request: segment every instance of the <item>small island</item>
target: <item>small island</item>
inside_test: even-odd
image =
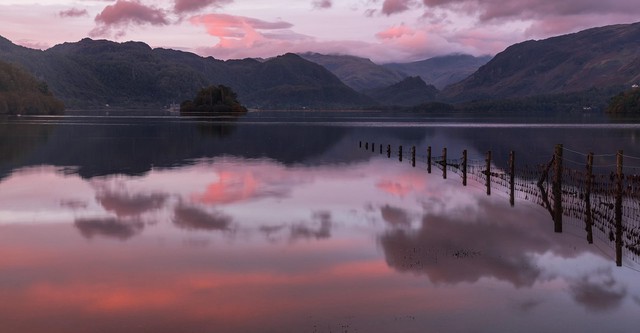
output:
[[[222,85],[211,85],[200,90],[193,101],[189,100],[182,102],[180,106],[180,115],[199,116],[207,116],[221,114],[227,114],[240,115],[245,114],[247,110],[237,99],[237,94],[229,87]]]
[[[0,61],[0,115],[19,115],[23,114],[36,115],[41,115],[62,114],[64,110],[64,106],[63,102],[54,97],[50,91],[46,83],[38,80],[30,74],[14,65]]]
[[[633,85],[632,89],[620,93],[612,98],[608,107],[607,110],[608,113],[616,114],[629,113],[640,114],[640,89],[637,85]]]

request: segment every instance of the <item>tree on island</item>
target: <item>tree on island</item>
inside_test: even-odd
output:
[[[222,85],[211,85],[200,90],[193,101],[189,100],[182,102],[180,108],[181,115],[208,115],[224,113],[229,114],[243,114],[247,112],[247,110],[237,99],[237,94],[229,87]]]
[[[609,106],[607,109],[607,113],[633,113],[640,114],[640,89],[636,86],[633,88],[625,92],[622,92],[612,98],[611,99]]]
[[[22,114],[61,114],[64,110],[64,104],[53,96],[45,82],[40,81],[25,71],[11,64],[0,61],[0,115],[5,114],[13,115]]]

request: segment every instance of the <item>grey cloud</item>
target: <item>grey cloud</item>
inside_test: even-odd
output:
[[[330,0],[316,0],[312,1],[312,6],[317,9],[327,9],[332,7],[332,1]]]
[[[89,35],[94,37],[99,36],[107,36],[114,33],[116,37],[121,37],[126,33],[125,30],[129,25],[144,25],[146,24],[158,26],[162,26],[171,24],[164,10],[151,6],[147,6],[136,0],[118,0],[115,4],[109,5],[104,8],[102,12],[95,17],[96,26],[93,30],[89,32]],[[111,31],[116,28],[116,31]]]
[[[295,240],[296,239],[304,238],[309,239],[313,238],[316,239],[325,239],[331,237],[331,229],[333,224],[332,219],[330,212],[324,211],[319,212],[315,212],[312,217],[311,226],[300,224],[295,225],[291,227],[291,238]]]
[[[102,205],[105,210],[113,212],[119,217],[134,216],[140,215],[149,211],[158,209],[162,207],[166,201],[167,195],[158,193],[145,195],[146,194],[130,195],[126,193],[105,192],[99,194],[96,198],[98,202]]]
[[[80,232],[83,236],[90,239],[96,236],[103,236],[122,240],[126,240],[142,232],[144,228],[144,223],[136,220],[130,221],[125,221],[114,218],[104,218],[100,219],[77,219],[74,224],[74,225]]]
[[[71,9],[60,11],[57,16],[64,17],[78,17],[87,16],[89,15],[87,10],[85,9],[71,8]]]
[[[573,282],[570,287],[570,292],[574,300],[578,303],[582,305],[588,310],[595,312],[602,312],[614,309],[620,306],[627,293],[626,288],[618,283],[614,278],[610,268],[606,270],[601,270],[593,274],[586,275]]]
[[[383,219],[389,224],[393,226],[410,226],[411,221],[407,213],[403,210],[399,208],[386,205],[379,209]]]
[[[181,204],[175,207],[173,223],[177,226],[185,229],[214,231],[223,230],[228,230],[232,221],[231,217],[221,212],[216,211],[212,212],[205,211],[195,207],[190,207]]]
[[[540,254],[550,251],[558,255],[570,258],[582,253],[574,249],[574,244],[560,243],[555,240],[552,229],[544,230],[548,225],[544,223],[525,225],[512,222],[523,220],[522,211],[514,210],[504,210],[487,200],[480,200],[477,212],[469,215],[467,220],[466,214],[453,216],[445,213],[441,215],[426,214],[423,218],[421,227],[416,230],[394,229],[382,235],[380,239],[389,266],[401,272],[413,272],[427,275],[432,282],[454,284],[464,282],[474,282],[483,277],[490,277],[509,282],[516,287],[530,286],[543,277],[541,270],[534,258],[533,254]]]
[[[210,6],[218,7],[219,8],[225,5],[229,4],[233,2],[233,0],[174,0],[174,11],[177,13],[190,12],[194,12]]]

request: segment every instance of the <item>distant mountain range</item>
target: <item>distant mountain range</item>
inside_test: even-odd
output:
[[[427,83],[431,84],[440,90],[451,84],[456,83],[466,78],[477,70],[491,60],[491,56],[484,56],[476,57],[464,54],[455,54],[451,55],[441,56],[420,61],[407,63],[390,63],[382,65],[386,68],[401,73],[406,76],[419,76]]]
[[[457,54],[435,57],[420,61],[407,63],[391,63],[382,65],[374,63],[369,59],[346,55],[326,55],[315,53],[302,53],[302,57],[325,67],[339,78],[346,84],[357,91],[363,92],[386,87],[396,84],[408,77],[419,77],[426,83],[434,86],[440,90],[449,85],[460,81],[472,74],[481,66],[487,63],[492,58],[488,56],[475,57],[470,55]]]
[[[592,94],[596,91],[607,91],[611,89],[621,89],[640,82],[640,23],[636,23],[593,28],[579,32],[538,41],[527,41],[510,46],[469,77],[444,89],[441,96],[449,101],[463,101],[514,98],[519,98],[540,95],[553,95],[583,92]]]
[[[537,109],[554,110],[594,105],[603,106],[614,95],[640,81],[640,23],[600,27],[538,41],[527,41],[511,46],[493,58],[464,55],[449,55],[411,63],[378,65],[367,59],[350,56],[305,53],[300,55],[288,54],[268,59],[221,60],[169,49],[153,49],[141,42],[116,43],[111,41],[86,39],[73,43],[65,43],[44,51],[25,48],[0,37],[0,60],[19,65],[39,79],[47,82],[50,90],[70,107],[98,107],[107,105],[126,107],[156,107],[189,99],[202,87],[211,84],[222,84],[233,88],[242,103],[249,108],[274,109],[321,108],[361,108],[383,106],[408,106],[435,101],[454,103],[465,109],[494,110],[518,109],[534,105]]]
[[[315,53],[304,53],[299,55],[308,60],[321,65],[330,71],[334,74],[347,85],[357,91],[361,92],[374,89],[386,87],[398,83],[407,77],[407,75],[374,63],[369,59],[345,55],[326,55]]]

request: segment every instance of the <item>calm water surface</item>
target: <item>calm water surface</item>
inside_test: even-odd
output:
[[[446,179],[435,165],[431,174],[426,171],[426,146],[432,146],[435,158],[444,146],[453,160],[467,148],[470,162],[484,161],[485,151],[492,150],[494,170],[506,169],[509,151],[515,150],[517,166],[547,164],[557,143],[565,144],[565,165],[584,170],[585,152],[594,151],[597,167],[608,173],[616,150],[625,149],[625,173],[633,175],[640,164],[640,126],[595,121],[542,121],[530,126],[504,119],[403,119],[390,122],[389,116],[348,114],[326,118],[303,112],[283,123],[277,115],[264,113],[236,121],[208,121],[162,117],[79,116],[0,119],[0,332],[583,332],[628,332],[637,330],[640,307],[640,275],[637,257],[625,247],[620,268],[608,230],[595,232],[593,245],[588,243],[583,220],[565,215],[563,233],[555,233],[550,213],[525,190],[516,193],[514,207],[509,204],[509,193],[497,181],[488,197],[482,177],[470,177],[467,186],[462,186],[460,174],[451,169]],[[631,210],[627,215],[628,233],[639,228]],[[409,146],[417,146],[417,167],[410,166]],[[397,146],[404,145],[405,158],[399,162]],[[386,156],[387,144],[393,148],[391,159]],[[521,176],[521,184],[533,183]]]

